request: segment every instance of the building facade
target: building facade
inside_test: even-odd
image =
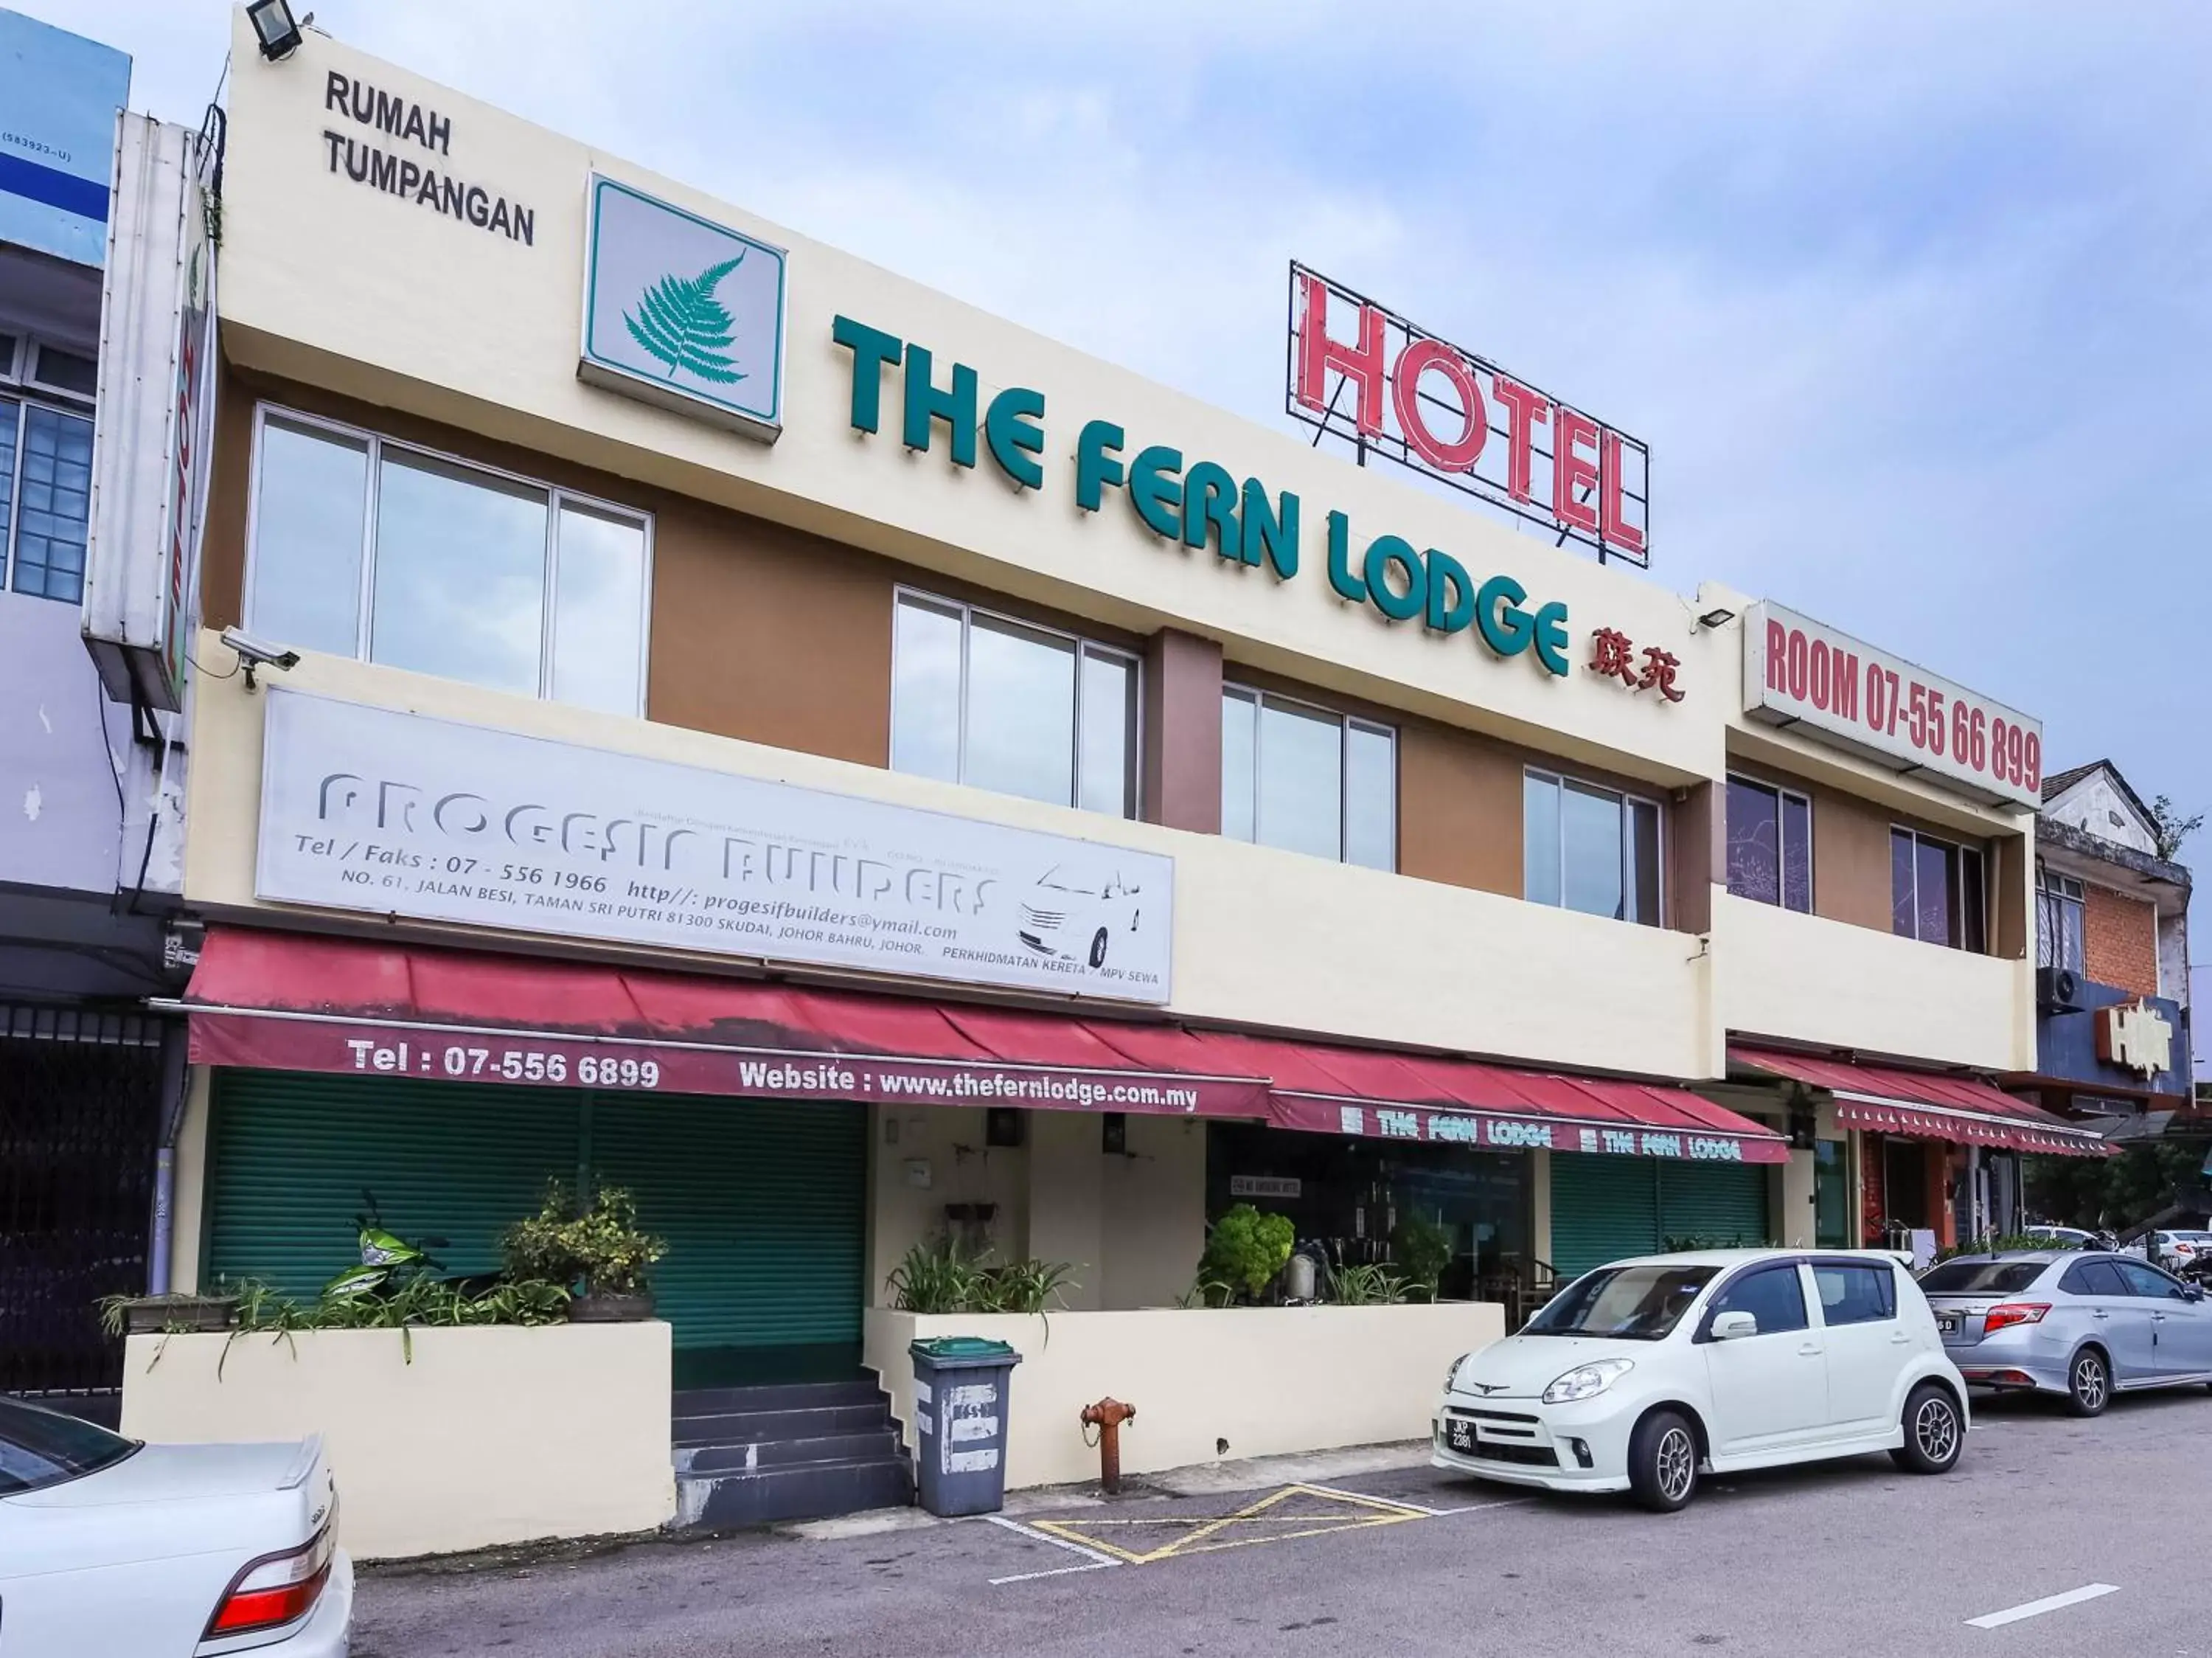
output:
[[[2041,735],[2033,721],[1795,613],[1708,587],[1694,600],[1283,432],[1247,423],[318,35],[270,64],[238,38],[224,187],[220,382],[189,714],[194,782],[183,893],[209,934],[188,997],[193,1054],[173,1237],[179,1287],[262,1280],[305,1294],[349,1261],[363,1203],[476,1270],[550,1179],[625,1185],[671,1249],[656,1280],[683,1383],[845,1374],[908,1249],[949,1231],[1011,1258],[1067,1262],[1073,1310],[1167,1307],[1190,1291],[1209,1220],[1238,1201],[1282,1211],[1340,1262],[1383,1259],[1411,1214],[1448,1233],[1447,1294],[1524,1301],[1559,1273],[1674,1240],[1946,1242],[1986,1222],[1989,1185],[2021,1149],[2094,1153],[2094,1136],[1991,1084],[2035,1064],[2032,832]],[[1367,395],[1347,316],[1320,384]]]
[[[148,1000],[174,995],[186,981],[164,949],[181,879],[176,793],[183,761],[169,718],[111,699],[82,637],[115,143],[131,77],[128,57],[90,40],[0,9],[0,76],[12,89],[0,164],[0,701],[10,712],[0,724],[0,1391],[111,1393],[119,1381],[119,1348],[101,1336],[93,1303],[100,1295],[142,1293],[149,1283],[159,1145],[169,1106],[182,1103],[183,1024],[149,1011]]]
[[[2160,1128],[2172,1112],[2191,1110],[2193,1095],[2188,912],[2192,888],[2191,872],[2169,855],[2152,813],[2109,759],[2057,772],[2045,781],[2038,822],[2035,881],[2038,1039],[2037,1070],[2020,1082],[2023,1089],[2056,1112],[2106,1121],[2118,1138]]]

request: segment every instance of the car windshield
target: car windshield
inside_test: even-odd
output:
[[[1039,887],[1080,896],[1097,896],[1098,889],[1096,882],[1074,875],[1064,866],[1055,866],[1041,876],[1036,883]]]
[[[2027,1289],[2046,1270],[2045,1262],[1957,1259],[1931,1268],[1919,1281],[1923,1292],[1929,1295],[2010,1295]]]
[[[96,1472],[122,1460],[138,1448],[139,1443],[78,1419],[0,1397],[0,1496],[49,1485]]]
[[[1601,1269],[1582,1277],[1546,1306],[1522,1332],[1539,1336],[1596,1336],[1657,1342],[1671,1333],[1719,1269],[1700,1265],[1632,1265]]]

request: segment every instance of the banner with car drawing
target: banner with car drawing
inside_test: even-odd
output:
[[[1174,863],[1158,855],[287,691],[270,690],[266,716],[256,891],[263,900],[1158,1004],[1170,1000]]]

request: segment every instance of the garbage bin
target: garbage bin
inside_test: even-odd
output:
[[[941,1517],[994,1513],[1003,1506],[1007,1413],[1011,1371],[1022,1356],[1006,1343],[979,1338],[952,1337],[915,1341],[908,1347],[915,1370],[915,1440],[920,1501],[929,1512]]]

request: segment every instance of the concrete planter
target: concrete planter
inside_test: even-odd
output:
[[[906,1345],[915,1339],[963,1334],[1006,1340],[1024,1356],[1010,1383],[1006,1484],[1018,1487],[1095,1480],[1097,1453],[1085,1445],[1079,1411],[1107,1394],[1138,1406],[1139,1417],[1121,1431],[1122,1469],[1133,1474],[1229,1458],[1296,1453],[1425,1436],[1449,1361],[1503,1338],[1503,1308],[1486,1302],[1432,1305],[1062,1312],[1048,1315],[919,1315],[874,1308],[866,1314],[864,1363],[878,1371],[913,1448],[913,1375]]]
[[[671,1447],[671,1340],[665,1322],[412,1329],[404,1346],[400,1331],[318,1331],[284,1335],[131,1335],[126,1344],[121,1431],[154,1442],[270,1441],[323,1434],[340,1495],[342,1540],[360,1558],[389,1557],[465,1550],[537,1539],[632,1532],[660,1527],[675,1513]]]

